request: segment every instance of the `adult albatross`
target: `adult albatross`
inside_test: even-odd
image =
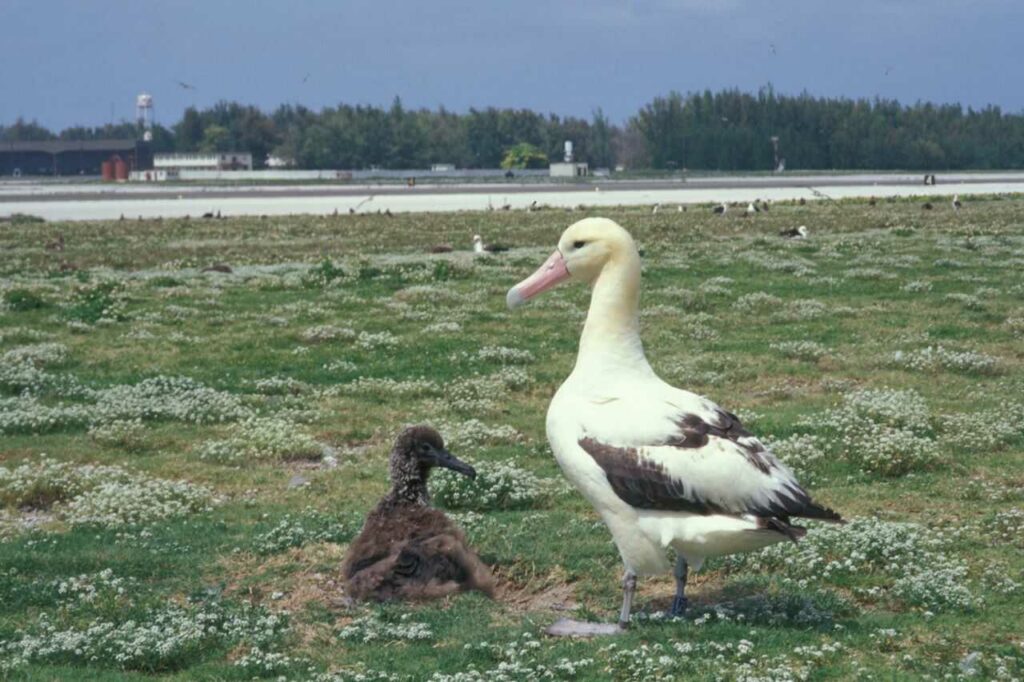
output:
[[[685,586],[689,569],[698,570],[706,557],[751,551],[785,540],[797,541],[807,530],[790,522],[795,516],[842,522],[839,514],[814,502],[787,467],[733,415],[704,397],[671,386],[657,376],[646,359],[639,332],[640,260],[635,242],[627,231],[609,219],[589,218],[573,224],[562,235],[555,251],[536,272],[509,290],[506,301],[511,309],[566,280],[591,285],[592,294],[575,367],[553,398],[547,414],[546,430],[551,448],[565,475],[596,509],[611,532],[625,566],[622,606],[617,626],[561,621],[550,630],[553,634],[612,634],[628,626],[637,576],[665,574],[673,570],[664,550],[675,549],[676,592],[670,613],[681,616],[686,608]]]

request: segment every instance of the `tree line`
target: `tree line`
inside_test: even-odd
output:
[[[755,94],[732,90],[683,94],[676,92],[653,99],[622,125],[613,124],[599,109],[588,119],[539,113],[524,109],[473,108],[462,114],[444,109],[407,109],[397,97],[389,107],[342,104],[317,111],[298,105],[283,105],[269,113],[252,106],[226,101],[202,110],[188,107],[177,124],[152,128],[155,152],[250,151],[258,167],[271,155],[294,161],[296,167],[313,169],[424,168],[436,163],[454,164],[460,168],[493,168],[517,158],[561,160],[564,140],[572,140],[576,159],[601,168],[621,164],[631,169],[748,171],[773,169],[780,159],[788,169],[967,169],[1024,168],[1024,113],[1008,114],[993,106],[976,109],[926,103],[902,105],[898,101],[779,95],[769,85]],[[56,133],[36,123],[20,120],[0,128],[0,140],[129,138],[141,133],[135,124],[125,123],[95,127],[75,126]]]

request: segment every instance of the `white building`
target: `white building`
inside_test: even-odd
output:
[[[589,175],[589,167],[587,163],[565,162],[561,163],[551,163],[549,171],[551,177],[585,177]]]
[[[252,154],[247,152],[224,152],[201,153],[154,154],[154,170],[253,170]]]

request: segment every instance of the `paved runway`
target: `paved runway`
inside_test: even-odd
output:
[[[921,174],[832,174],[765,176],[716,176],[682,180],[594,181],[586,183],[537,183],[421,184],[411,188],[401,185],[162,185],[146,184],[108,185],[96,183],[12,181],[0,183],[0,216],[26,212],[50,220],[108,220],[117,218],[198,216],[211,211],[220,211],[222,215],[262,215],[349,213],[350,209],[362,212],[444,212],[509,207],[522,210],[534,202],[556,207],[671,204],[796,199],[819,199],[876,196],[962,195],[1024,192],[1024,173],[967,173],[938,175],[936,186],[924,186]]]

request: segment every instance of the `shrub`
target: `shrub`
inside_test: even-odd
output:
[[[329,285],[335,280],[342,278],[345,274],[343,269],[337,265],[328,257],[324,257],[322,261],[308,270],[302,281],[303,285],[309,288],[321,288]]]
[[[819,343],[811,341],[789,341],[770,344],[770,348],[778,352],[785,357],[809,361],[815,361],[823,357],[829,353],[829,349]]]
[[[294,517],[287,515],[271,528],[258,534],[253,541],[253,548],[258,554],[267,555],[279,553],[287,549],[317,542],[332,542],[339,543],[348,540],[352,535],[343,523],[336,518],[314,511],[312,511],[300,517]]]
[[[145,433],[146,429],[140,418],[135,419],[115,420],[103,423],[95,424],[89,428],[88,435],[96,442],[102,445],[119,448],[131,452],[141,451],[145,445]]]
[[[126,298],[123,283],[116,281],[102,281],[91,285],[85,285],[78,287],[73,291],[70,301],[64,310],[64,315],[70,319],[90,323],[95,323],[101,319],[116,320],[125,320],[125,308]]]
[[[14,311],[19,312],[42,309],[48,305],[46,301],[36,292],[26,289],[9,289],[3,293],[2,301],[5,308]]]
[[[999,368],[998,359],[980,352],[970,351],[955,351],[939,346],[935,346],[908,352],[898,351],[892,355],[891,362],[896,366],[915,371],[936,371],[942,369],[964,373],[993,374],[997,372]]]
[[[323,448],[314,438],[300,429],[296,424],[280,418],[252,417],[234,426],[228,439],[206,441],[199,448],[199,453],[202,458],[227,463],[256,460],[268,460],[285,461],[319,459],[323,454]]]
[[[534,506],[551,492],[553,482],[545,482],[532,473],[517,466],[510,461],[486,463],[476,467],[478,477],[474,479],[443,469],[434,474],[430,486],[433,498],[440,505],[445,507],[477,510],[514,509]]]
[[[844,396],[844,403],[838,408],[828,411],[819,417],[803,420],[800,425],[824,432],[832,449],[867,473],[896,476],[931,466],[939,458],[939,450],[933,436],[929,411],[922,397],[912,390],[903,391],[886,389],[858,391]]]

